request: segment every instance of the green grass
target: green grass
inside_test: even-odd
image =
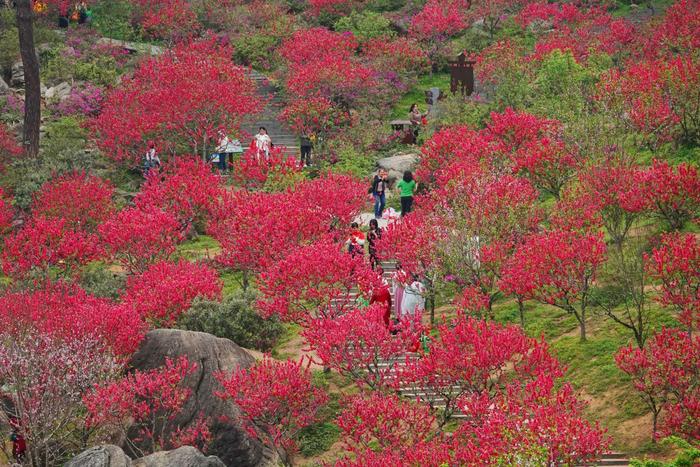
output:
[[[220,249],[219,243],[212,237],[205,235],[198,235],[198,236],[179,245],[177,249],[178,254],[184,258],[190,260],[194,260],[206,258],[212,258],[217,254]]]
[[[300,325],[293,323],[284,323],[284,333],[279,339],[275,347],[271,352],[271,356],[274,358],[283,360],[289,357],[289,355],[281,351],[281,348],[290,341],[299,335],[302,329]]]
[[[322,453],[328,451],[331,447],[340,437],[340,430],[337,425],[329,422],[323,422],[310,425],[302,430],[299,435],[299,452],[306,457],[311,457]]]
[[[312,379],[314,386],[322,389],[328,393],[329,399],[327,403],[319,409],[317,416],[318,422],[302,429],[298,437],[300,453],[306,457],[312,457],[328,451],[334,443],[340,439],[340,429],[334,422],[341,411],[340,400],[343,394],[347,394],[356,391],[351,381],[335,372],[325,372],[321,370],[312,370]],[[337,388],[341,389],[340,393]]]
[[[630,453],[644,452],[644,445],[627,445],[619,439],[627,435],[629,424],[624,424],[647,414],[648,410],[630,384],[629,377],[618,368],[613,359],[618,349],[633,342],[632,334],[592,306],[587,313],[588,341],[580,342],[577,322],[573,316],[554,307],[527,301],[525,313],[525,330],[528,335],[535,338],[543,336],[550,345],[552,352],[566,369],[565,378],[577,391],[585,395],[584,399],[590,399],[591,403],[586,410],[586,416],[591,420],[597,421],[608,430],[613,439],[614,448]],[[673,314],[654,302],[650,302],[648,312],[650,334],[663,327],[679,326]],[[519,319],[516,302],[512,300],[501,300],[494,305],[496,320],[503,323],[519,324]],[[644,433],[651,427],[638,425],[637,429]]]
[[[417,103],[420,108],[424,110],[427,109],[427,104],[425,104],[425,91],[433,87],[439,87],[442,93],[448,92],[450,87],[450,77],[449,73],[436,73],[421,77],[416,85],[399,99],[393,107],[390,119],[407,119],[410,107],[413,103]]]
[[[543,335],[548,341],[577,329],[578,324],[574,316],[559,309],[553,307],[532,302],[525,302],[525,330],[528,335],[532,337],[539,337]],[[502,323],[519,324],[519,316],[516,302],[511,300],[498,302],[494,306],[495,320]]]
[[[674,2],[671,0],[653,0],[650,2],[641,0],[636,2],[622,1],[618,0],[616,9],[611,13],[615,17],[626,17],[636,11],[643,11],[647,9],[647,5],[650,3],[653,7],[655,9],[656,15],[659,15]],[[631,3],[635,3],[638,5],[634,8],[632,8]]]

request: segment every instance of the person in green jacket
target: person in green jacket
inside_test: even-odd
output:
[[[400,191],[401,209],[401,218],[412,211],[413,197],[417,187],[417,183],[413,178],[412,171],[405,171],[402,180],[398,181],[397,187]]]

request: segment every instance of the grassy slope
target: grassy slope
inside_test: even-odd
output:
[[[631,334],[608,318],[601,315],[594,309],[589,312],[587,342],[581,342],[578,335],[578,326],[574,317],[554,307],[528,302],[525,316],[526,332],[533,337],[544,336],[563,365],[567,367],[566,378],[589,404],[587,410],[588,418],[599,422],[612,438],[614,448],[629,453],[645,452],[650,434],[650,420],[648,411],[630,385],[628,377],[618,369],[614,361],[614,355],[619,348],[631,342]],[[508,301],[496,305],[496,319],[501,322],[518,323],[516,302]],[[664,325],[676,325],[667,311],[652,304],[650,311],[652,327],[659,328]]]
[[[399,99],[394,106],[391,114],[390,119],[407,119],[410,107],[413,103],[417,103],[420,108],[425,111],[427,107],[425,103],[425,91],[433,87],[438,87],[443,92],[448,92],[450,87],[450,75],[447,73],[436,73],[421,77],[416,85]]]

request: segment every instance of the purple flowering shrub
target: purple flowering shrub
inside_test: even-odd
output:
[[[102,107],[104,99],[104,92],[101,88],[90,83],[86,82],[72,89],[68,97],[55,105],[53,109],[58,115],[63,116],[73,115],[94,116],[98,115]]]

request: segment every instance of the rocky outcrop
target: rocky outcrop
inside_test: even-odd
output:
[[[377,165],[379,169],[383,169],[387,171],[390,184],[392,184],[403,176],[403,173],[408,170],[414,171],[419,159],[418,154],[412,153],[405,154],[398,154],[394,156],[377,160]]]
[[[111,445],[102,445],[93,447],[81,453],[66,464],[65,467],[132,467],[132,462],[128,456],[124,453],[122,449],[117,446]]]
[[[132,466],[135,467],[227,467],[217,456],[205,456],[196,449],[190,446],[185,446],[174,450],[157,452],[148,456],[133,461]]]
[[[145,43],[129,42],[110,38],[102,37],[97,40],[97,43],[112,46],[121,47],[129,53],[134,54],[144,54],[154,56],[162,54],[163,49],[159,46]]]
[[[0,96],[4,95],[10,92],[10,86],[6,83],[2,77],[0,77]]]
[[[161,329],[149,332],[132,359],[130,366],[138,370],[150,370],[163,366],[166,358],[175,359],[185,355],[190,362],[196,363],[197,369],[185,378],[184,384],[192,390],[192,395],[174,421],[175,424],[183,428],[189,427],[200,415],[210,420],[210,428],[212,439],[208,448],[209,453],[217,456],[225,464],[231,466],[251,466],[274,465],[280,460],[275,450],[265,446],[246,432],[242,425],[240,409],[230,401],[225,401],[214,394],[222,389],[213,375],[219,372],[230,373],[235,369],[251,367],[255,361],[253,356],[230,340],[218,338],[209,334],[196,332],[170,329]],[[127,450],[127,454],[136,454]]]
[[[44,96],[48,99],[53,99],[64,100],[70,95],[72,88],[70,84],[66,82],[63,82],[55,86],[46,89]]]
[[[24,86],[24,72],[23,63],[20,61],[13,63],[11,70],[11,76],[10,85],[18,88]]]
[[[119,446],[110,445],[94,446],[83,452],[64,465],[67,467],[227,467],[218,457],[204,455],[194,447],[186,446],[170,451],[161,451],[132,461]]]

